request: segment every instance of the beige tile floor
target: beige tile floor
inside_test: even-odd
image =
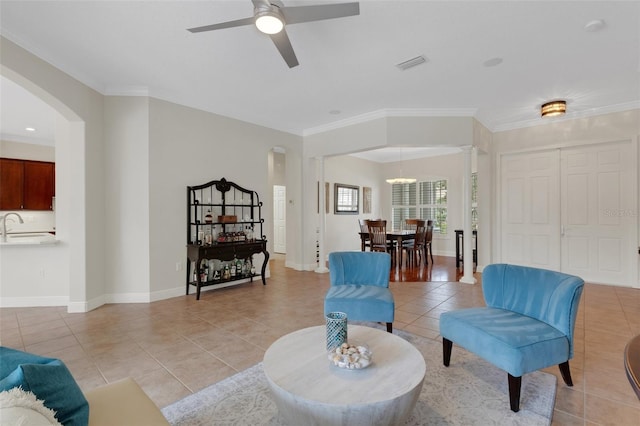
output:
[[[199,302],[194,295],[178,297],[148,304],[122,304],[106,305],[85,314],[68,314],[65,307],[37,308],[12,308],[0,310],[0,341],[3,345],[43,355],[60,358],[68,365],[82,389],[86,390],[128,376],[135,378],[158,406],[162,407],[261,361],[265,351],[275,339],[294,330],[323,323],[323,298],[328,286],[328,274],[296,271],[284,267],[284,261],[276,259],[270,262],[271,276],[266,287],[257,282],[204,292]],[[625,344],[634,334],[640,334],[640,290],[587,284],[581,303],[576,329],[576,354],[571,364],[574,388],[565,387],[556,366],[546,370],[558,376],[557,394],[553,421],[554,425],[640,425],[640,403],[631,389],[623,370],[622,355]],[[396,302],[396,327],[439,341],[438,318],[443,311],[482,304],[481,286],[452,282],[393,282],[391,286]]]

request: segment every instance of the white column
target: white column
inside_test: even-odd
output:
[[[319,249],[318,247],[319,255],[319,264],[315,272],[318,273],[325,273],[329,271],[326,266],[325,241],[326,215],[325,198],[326,200],[324,177],[324,157],[316,157],[316,175],[318,184],[319,202],[319,226],[318,239]]]
[[[475,284],[476,280],[473,274],[473,240],[471,215],[472,205],[471,183],[472,167],[472,146],[467,146],[463,148],[464,161],[463,168],[464,175],[463,184],[463,231],[464,235],[463,256],[464,260],[463,265],[463,276],[459,282],[470,284]]]

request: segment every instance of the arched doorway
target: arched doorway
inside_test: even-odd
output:
[[[68,312],[84,312],[92,308],[87,302],[87,266],[85,166],[85,123],[79,116],[60,100],[34,82],[3,65],[0,69],[0,75],[18,85],[50,106],[55,116],[54,126],[56,174],[56,209],[55,216],[56,238],[60,241],[53,247],[44,247],[21,248],[20,252],[4,249],[2,260],[2,281],[3,305],[9,304],[13,306],[54,306],[67,305]],[[29,273],[38,275],[30,278]]]

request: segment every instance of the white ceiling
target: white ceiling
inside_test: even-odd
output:
[[[8,141],[31,143],[43,145],[54,145],[54,133],[55,111],[43,101],[7,78],[0,76],[0,138]]]
[[[567,99],[570,118],[640,107],[640,1],[574,1],[360,1],[360,16],[291,25],[286,28],[300,65],[289,69],[268,37],[250,26],[193,34],[187,28],[252,16],[253,5],[250,0],[218,1],[0,1],[0,33],[103,94],[143,94],[300,135],[380,116],[474,116],[493,131],[539,124],[539,105],[554,98]],[[2,96],[2,134],[16,132],[27,120],[13,128],[13,121],[37,113],[34,108],[10,118],[5,110],[18,108],[8,97],[16,92],[4,80],[0,80]],[[429,60],[417,67],[402,72],[394,65],[422,54]],[[585,31],[585,24],[597,19],[605,20],[604,28],[596,32]],[[284,1],[286,6],[327,3],[320,1]],[[492,68],[483,64],[497,57],[503,61]]]

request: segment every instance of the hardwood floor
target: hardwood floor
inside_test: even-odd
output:
[[[455,257],[437,256],[433,256],[433,263],[430,258],[428,264],[421,262],[409,264],[405,261],[401,264],[393,263],[390,276],[390,282],[456,282],[462,277],[462,265],[457,269],[455,265]],[[480,280],[481,274],[475,273],[476,279]]]

